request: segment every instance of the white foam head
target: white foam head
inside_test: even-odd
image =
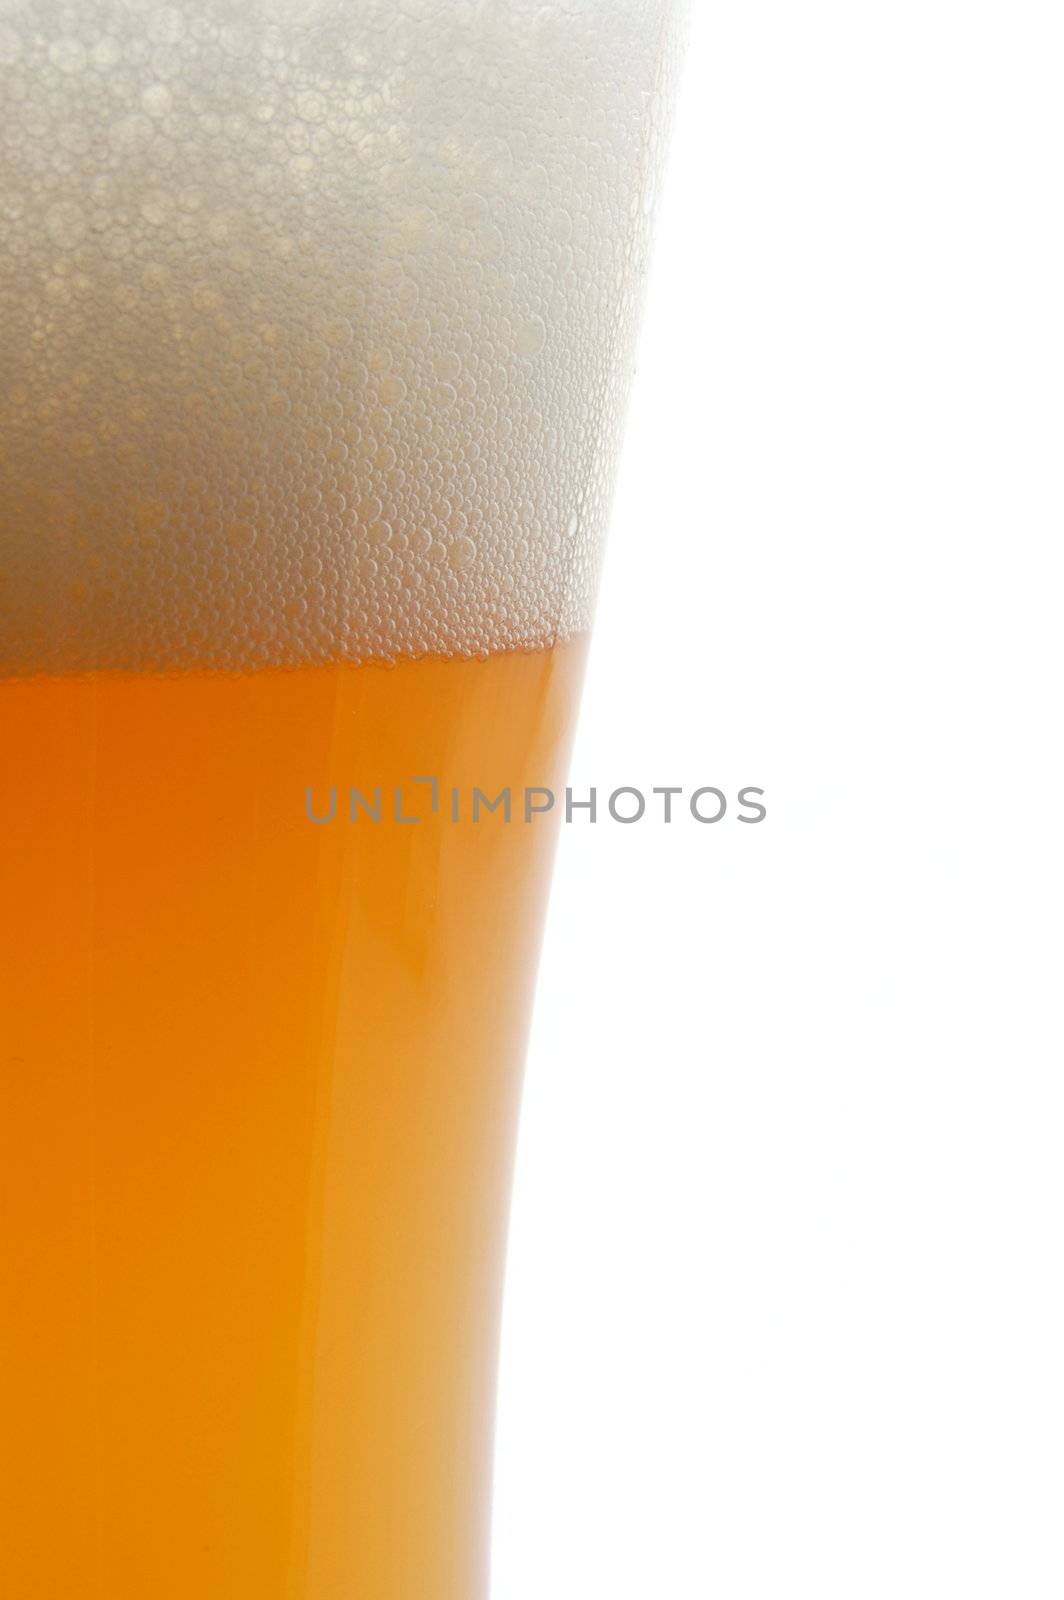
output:
[[[539,646],[587,625],[625,398],[681,0],[88,0],[0,0],[0,673],[115,667],[229,667]]]

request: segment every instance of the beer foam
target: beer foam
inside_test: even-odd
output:
[[[683,0],[0,0],[0,673],[121,668],[234,667],[537,647],[588,625],[625,401]]]

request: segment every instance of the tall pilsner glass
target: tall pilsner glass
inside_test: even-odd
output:
[[[682,4],[668,0],[0,0],[0,1592],[14,1600],[476,1600],[485,1590],[494,1373],[509,1175],[522,1055],[556,820],[543,795],[563,778],[629,373]]]

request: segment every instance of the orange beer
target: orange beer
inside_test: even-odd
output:
[[[25,1600],[164,1600],[432,1596],[460,1600],[484,1592],[494,1364],[508,1179],[524,1035],[554,833],[552,817],[472,810],[472,791],[558,784],[579,685],[582,651],[578,644],[491,657],[208,675],[111,674],[1,684],[0,881],[5,908],[0,941],[3,1070],[0,1124],[0,1573],[4,1593]],[[438,811],[408,782],[426,773],[440,778]],[[383,787],[380,823],[348,798]],[[402,813],[422,820],[396,823],[393,787],[403,787]]]
[[[526,819],[523,790],[562,785],[623,414],[683,0],[83,0],[76,6],[25,0],[0,7],[0,1596],[37,1600],[482,1600],[486,1585],[492,1399],[507,1194],[520,1068],[557,812]]]

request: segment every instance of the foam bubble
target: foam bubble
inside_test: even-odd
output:
[[[538,646],[588,625],[627,387],[664,114],[684,0],[357,0],[43,1],[6,8],[0,34],[0,500],[0,673],[118,668],[221,668]]]

